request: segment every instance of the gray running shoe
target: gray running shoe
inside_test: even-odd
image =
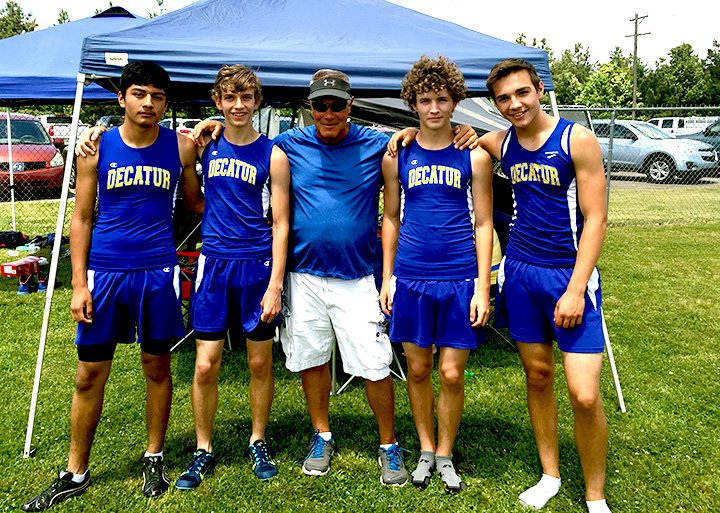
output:
[[[333,438],[326,442],[316,431],[312,437],[310,443],[310,448],[303,462],[302,467],[303,473],[307,475],[318,476],[326,475],[330,468],[331,459],[335,451],[336,446]]]
[[[403,462],[402,451],[410,452],[402,448],[397,443],[393,443],[389,449],[380,448],[378,452],[378,459],[381,469],[381,475],[380,480],[382,484],[394,486],[404,486],[408,481],[408,475]]]
[[[435,469],[435,454],[431,451],[421,451],[420,457],[416,468],[411,475],[413,485],[421,489],[425,489],[429,484],[433,473]]]
[[[445,485],[446,491],[448,493],[455,493],[466,489],[467,485],[462,480],[454,468],[451,457],[436,456],[436,465],[437,471],[440,476],[442,481]]]

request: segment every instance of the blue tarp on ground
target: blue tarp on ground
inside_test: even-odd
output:
[[[456,63],[464,73],[470,93],[474,95],[486,95],[485,81],[492,66],[499,60],[509,57],[524,58],[535,65],[548,90],[553,88],[546,51],[506,42],[442,20],[381,0],[202,0],[129,29],[89,37],[85,40],[80,67],[81,71],[95,77],[118,77],[125,61],[152,60],[163,66],[178,85],[179,99],[206,99],[219,67],[224,64],[242,63],[257,71],[262,80],[264,97],[272,102],[306,97],[310,75],[319,68],[341,69],[350,75],[356,97],[397,97],[402,77],[422,54],[445,55]]]
[[[147,20],[132,14],[120,7],[113,7],[97,15],[41,30],[23,34],[0,40],[0,104],[27,103],[72,103],[75,97],[80,57],[83,40],[89,35],[118,30],[142,23]],[[84,89],[83,98],[87,100],[115,100],[117,96],[94,84]]]

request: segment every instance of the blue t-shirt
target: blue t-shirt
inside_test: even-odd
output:
[[[394,269],[394,275],[400,278],[416,280],[457,280],[477,278],[477,262],[472,221],[472,168],[469,150],[458,150],[452,145],[440,150],[427,150],[414,141],[409,147],[400,150],[398,157],[398,176],[401,187],[401,223]]]
[[[571,267],[575,264],[579,239],[585,222],[578,203],[575,169],[570,152],[570,134],[574,123],[560,118],[556,127],[545,143],[536,151],[528,151],[519,144],[514,128],[509,129],[502,146],[501,166],[504,172],[511,179],[515,207],[506,254],[510,258],[536,265],[550,267],[558,266]]]
[[[388,138],[385,134],[372,129],[351,124],[349,132],[338,144],[326,144],[317,137],[315,127],[295,128],[279,135],[273,140],[288,156],[291,173],[291,223],[288,271],[345,279],[354,279],[372,274],[378,223],[378,209],[379,191],[382,180],[381,165]]]
[[[204,171],[204,184],[205,204],[202,227],[203,242],[202,253],[213,258],[240,260],[247,259],[264,259],[272,256],[272,230],[267,218],[270,196],[269,184],[270,174],[270,164],[273,142],[263,135],[250,144],[239,146],[231,143],[222,135],[218,140],[209,142],[202,155],[202,163]]]
[[[132,148],[122,140],[119,129],[115,128],[105,133],[100,141],[97,166],[98,186],[97,216],[93,230],[90,248],[88,267],[95,270],[114,271],[153,269],[177,266],[177,256],[174,248],[172,215],[176,188],[182,169],[176,132],[159,126],[159,135],[153,145],[143,148]]]

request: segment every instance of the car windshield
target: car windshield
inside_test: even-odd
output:
[[[11,120],[11,131],[12,143],[17,144],[30,144],[43,145],[52,144],[47,133],[39,122],[34,120],[16,120]],[[6,123],[0,123],[0,144],[7,144],[8,140]]]
[[[674,136],[657,127],[654,125],[647,123],[635,123],[631,125],[643,135],[651,139],[662,139],[675,138]]]

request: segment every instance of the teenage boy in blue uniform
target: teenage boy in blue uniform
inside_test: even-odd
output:
[[[171,402],[170,348],[172,340],[184,334],[179,293],[179,271],[173,243],[172,213],[175,187],[181,177],[194,176],[195,152],[192,141],[158,125],[167,107],[171,81],[164,69],[154,63],[135,62],[125,66],[120,81],[119,104],[125,111],[125,123],[105,135],[96,155],[78,158],[76,200],[70,231],[73,294],[71,302],[72,317],[78,323],[77,338],[78,363],[71,413],[70,449],[67,467],[50,486],[21,506],[24,511],[41,511],[69,497],[83,493],[90,484],[89,459],[92,443],[103,405],[104,391],[117,343],[137,341],[140,345],[142,367],[146,380],[146,405],[148,444],[143,459],[143,493],[152,498],[168,490],[169,482],[164,472],[163,449]],[[94,219],[96,199],[98,216]]]
[[[249,398],[252,421],[248,450],[252,459],[254,474],[263,481],[277,475],[278,467],[269,455],[265,434],[274,394],[274,380],[272,362],[272,343],[276,327],[273,321],[280,311],[282,289],[287,251],[289,216],[289,167],[286,155],[266,137],[253,129],[252,118],[261,101],[260,81],[254,72],[241,65],[221,67],[211,95],[226,119],[222,136],[198,149],[204,172],[205,195],[202,228],[203,245],[196,270],[190,322],[196,335],[196,359],[192,390],[192,402],[197,440],[197,448],[186,470],[174,483],[178,489],[194,489],[214,467],[215,459],[212,442],[212,429],[218,402],[218,379],[226,330],[239,327],[246,333],[250,386]],[[272,227],[267,221],[272,200]]]
[[[477,348],[477,337],[484,338],[476,329],[487,322],[489,315],[490,272],[493,236],[492,219],[492,168],[489,155],[482,149],[460,150],[453,147],[452,112],[465,95],[465,81],[458,67],[443,56],[434,59],[424,56],[409,71],[402,83],[401,96],[418,116],[421,128],[415,140],[395,157],[385,156],[383,162],[384,186],[384,212],[382,228],[383,260],[383,281],[380,297],[382,309],[391,316],[390,339],[393,343],[402,343],[408,366],[408,393],[421,448],[419,462],[412,476],[412,484],[426,488],[435,468],[449,492],[458,492],[466,486],[455,470],[452,460],[452,449],[462,415],[464,403],[464,371],[470,350]],[[435,434],[435,400],[431,378],[434,347],[439,353],[440,390],[437,401],[437,444]]]

